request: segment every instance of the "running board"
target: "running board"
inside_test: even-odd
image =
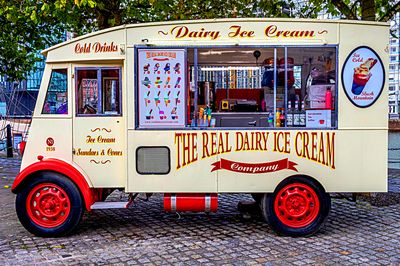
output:
[[[98,209],[115,209],[128,208],[129,204],[129,202],[95,202],[95,203],[91,205],[91,210]]]

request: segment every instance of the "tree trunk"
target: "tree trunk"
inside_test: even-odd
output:
[[[105,29],[109,27],[108,22],[109,13],[104,11],[105,10],[97,10],[96,15],[96,17],[98,25],[99,30]]]
[[[115,25],[113,26],[117,26],[122,25],[122,21],[121,12],[119,9],[117,12],[113,14],[113,15],[115,19]]]
[[[96,17],[98,25],[98,26],[100,30],[115,26],[118,26],[122,24],[122,11],[120,8],[120,0],[113,0],[111,1],[105,0],[101,1],[99,1],[99,3],[96,9]],[[112,22],[110,23],[111,20],[113,20],[113,24]]]
[[[354,13],[349,7],[343,0],[330,0],[331,4],[332,4],[344,15],[346,19],[353,20],[358,20],[357,16]]]
[[[370,21],[374,21],[376,20],[375,13],[376,13],[375,0],[362,0],[360,1],[361,13],[361,19],[363,20]]]

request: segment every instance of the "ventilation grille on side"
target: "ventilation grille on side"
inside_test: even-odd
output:
[[[168,147],[139,147],[136,151],[136,169],[139,174],[168,174],[170,171],[170,151]]]

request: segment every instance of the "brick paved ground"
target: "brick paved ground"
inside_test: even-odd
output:
[[[400,170],[396,169],[389,169],[388,174],[390,178],[389,179],[389,184],[388,191],[391,192],[396,192],[400,193]]]
[[[140,201],[128,210],[99,210],[85,215],[77,234],[68,237],[44,239],[32,236],[18,222],[14,208],[14,195],[3,186],[12,184],[12,180],[18,170],[19,160],[0,159],[0,265],[13,265],[36,264],[44,265],[65,264],[139,264],[154,265],[177,264],[227,264],[244,265],[262,264],[266,265],[341,264],[349,265],[358,264],[371,264],[400,265],[400,204],[391,205],[386,207],[374,207],[365,202],[354,203],[345,200],[333,199],[331,214],[323,231],[313,237],[303,238],[277,237],[260,218],[243,219],[237,210],[237,202],[242,199],[250,199],[244,194],[225,195],[220,198],[219,213],[210,215],[200,214],[187,214],[180,217],[162,212],[162,201],[160,196],[152,197],[149,202]],[[400,178],[391,178],[390,190],[393,184],[398,188]],[[397,173],[389,173],[395,177]]]

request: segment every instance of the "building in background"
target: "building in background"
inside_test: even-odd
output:
[[[13,146],[14,150],[18,150],[18,145],[22,140],[26,140],[31,118],[35,105],[40,85],[44,70],[44,60],[36,63],[36,70],[29,73],[26,80],[19,82],[12,82],[8,81],[6,76],[0,76],[0,153],[4,152],[7,148],[6,144],[7,132],[6,128],[9,124],[11,128]]]
[[[400,38],[399,40],[400,32],[400,12],[395,15],[391,21],[391,34],[389,46],[389,71],[388,76],[389,84],[389,112],[390,116],[395,118],[399,118],[399,114],[400,108],[399,110],[400,100]]]
[[[0,76],[0,116],[17,117],[31,117],[36,101],[41,81],[43,74],[45,64],[44,59],[36,63],[35,66],[35,70],[30,72],[27,76],[27,79],[20,82],[10,82],[6,76]]]
[[[44,70],[45,64],[45,58],[40,55],[42,60],[35,64],[35,70],[27,74],[27,79],[19,82],[12,82],[8,80],[6,76],[0,76],[0,118],[5,116],[13,118],[31,118],[34,109]],[[65,32],[64,36],[60,39],[60,43],[73,38],[73,33]]]
[[[21,140],[26,140],[30,124],[31,119],[35,106],[45,66],[45,58],[41,56],[42,60],[35,64],[35,69],[27,74],[26,80],[15,82],[11,81],[5,76],[0,76],[0,153],[5,151],[6,147],[6,126],[10,125],[11,129],[14,149],[18,151],[18,145]],[[71,39],[72,35],[66,32],[60,42]]]

